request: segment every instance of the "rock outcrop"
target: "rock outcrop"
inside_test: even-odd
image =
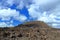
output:
[[[30,21],[32,22],[27,22],[23,24],[19,25],[15,27],[6,28],[8,27],[4,28],[0,28],[0,40],[60,40],[60,29],[55,29],[49,26],[45,23],[40,21]]]

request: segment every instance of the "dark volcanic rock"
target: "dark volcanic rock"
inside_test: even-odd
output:
[[[56,29],[52,28],[45,23],[40,21],[30,21],[32,22],[27,22],[23,24],[19,25],[15,27],[5,28],[0,28],[0,40],[60,40],[60,29]]]

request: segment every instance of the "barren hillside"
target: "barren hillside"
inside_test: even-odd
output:
[[[60,29],[56,29],[52,28],[45,23],[40,21],[30,21],[32,22],[27,22],[23,24],[19,25],[15,27],[5,28],[0,28],[0,40],[60,40]]]

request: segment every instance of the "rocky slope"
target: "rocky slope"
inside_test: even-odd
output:
[[[45,23],[40,21],[30,21],[32,22],[27,22],[23,24],[19,25],[15,27],[5,28],[0,28],[0,40],[60,40],[60,29],[56,29],[52,28]]]

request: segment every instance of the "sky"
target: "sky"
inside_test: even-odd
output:
[[[0,27],[13,27],[28,21],[43,21],[54,28],[60,28],[59,25],[60,27],[60,0],[0,0]]]

